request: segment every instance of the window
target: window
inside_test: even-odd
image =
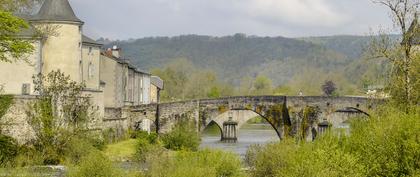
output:
[[[88,53],[89,55],[92,54],[92,47],[89,47],[89,52]]]
[[[93,78],[94,76],[94,71],[95,73],[94,69],[95,70],[94,66],[90,61],[88,68],[88,70],[89,78]]]

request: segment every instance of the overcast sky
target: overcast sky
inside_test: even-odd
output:
[[[392,28],[391,22],[389,18],[387,9],[368,0],[70,0],[74,10],[79,18],[85,22],[84,30],[86,34],[94,38],[103,37],[114,39],[123,39],[156,36],[172,36],[186,34],[194,34],[218,36],[230,35],[237,33],[244,33],[249,35],[297,37],[310,36],[341,35],[341,34],[364,35],[369,34],[371,30],[375,31],[381,28]]]

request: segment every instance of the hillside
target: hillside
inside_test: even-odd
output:
[[[317,82],[314,86],[326,79],[335,79],[346,87],[360,87],[359,78],[370,69],[365,66],[366,62],[360,58],[363,52],[363,46],[369,45],[370,37],[350,36],[312,37],[304,38],[264,37],[247,36],[243,34],[236,34],[232,36],[217,37],[194,35],[188,35],[173,37],[152,37],[126,41],[116,41],[108,43],[105,47],[110,47],[113,45],[117,45],[123,49],[123,55],[128,58],[132,59],[134,64],[145,70],[150,70],[153,68],[161,68],[176,59],[185,58],[198,68],[203,68],[214,71],[223,81],[239,86],[241,78],[249,77],[254,78],[259,75],[264,75],[270,78],[275,86],[288,84],[303,85],[307,81]]]

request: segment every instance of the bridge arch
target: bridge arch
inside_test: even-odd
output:
[[[280,138],[279,132],[278,131],[273,123],[263,115],[253,110],[247,109],[237,109],[233,108],[233,109],[226,110],[222,112],[214,117],[209,119],[202,130],[203,132],[205,128],[206,128],[212,124],[216,124],[220,131],[221,135],[221,139],[223,140],[223,136],[225,132],[223,127],[224,123],[230,120],[230,116],[232,116],[232,120],[231,121],[237,122],[237,124],[235,132],[239,134],[239,131],[242,126],[243,128],[243,125],[247,124],[248,121],[254,118],[259,117],[263,118],[269,124],[273,131],[275,131],[278,137]]]

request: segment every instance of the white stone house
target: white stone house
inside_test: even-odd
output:
[[[45,75],[54,70],[59,70],[70,76],[73,81],[86,84],[85,94],[90,96],[92,102],[100,117],[104,117],[105,111],[105,107],[118,108],[125,106],[132,106],[150,103],[150,74],[138,69],[127,60],[120,56],[119,50],[115,49],[110,51],[110,55],[106,52],[101,51],[103,45],[83,34],[83,28],[84,22],[76,16],[68,0],[45,0],[37,14],[25,18],[30,25],[30,29],[24,30],[18,37],[30,40],[35,48],[34,52],[26,57],[26,61],[20,60],[10,63],[4,62],[0,62],[0,85],[2,85],[4,94],[19,95],[35,95],[33,80],[33,76],[40,74]],[[46,27],[54,29],[52,34],[34,38],[33,36],[37,33],[37,29],[45,29]]]

